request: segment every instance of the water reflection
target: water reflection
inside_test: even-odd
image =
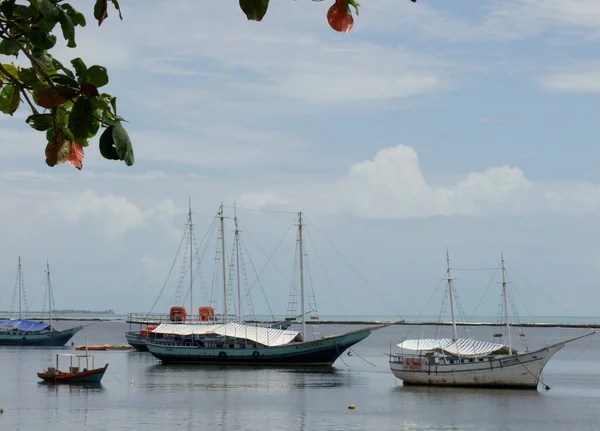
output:
[[[59,394],[57,393],[67,392],[71,394],[86,395],[91,392],[92,393],[100,393],[106,391],[105,387],[100,383],[72,384],[68,384],[64,383],[58,384],[53,382],[39,381],[38,384],[38,389],[46,393],[52,393]]]
[[[246,367],[242,366],[230,367],[222,365],[190,365],[176,364],[170,365],[156,364],[145,368],[148,380],[143,384],[147,387],[163,390],[170,387],[180,390],[183,386],[192,389],[196,388],[211,389],[278,389],[327,388],[334,388],[349,385],[351,373],[339,371],[330,367],[321,369],[309,368],[299,369],[264,367]]]

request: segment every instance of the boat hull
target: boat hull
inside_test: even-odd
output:
[[[0,346],[38,346],[59,347],[63,346],[78,332],[84,327],[78,326],[76,327],[60,331],[44,332],[22,332],[0,333]]]
[[[129,345],[130,345],[134,348],[139,351],[148,351],[148,349],[146,345],[147,339],[148,338],[142,337],[134,333],[126,333],[126,339]]]
[[[420,361],[414,356],[408,355],[391,357],[390,368],[395,377],[402,380],[404,385],[456,386],[467,387],[504,388],[519,388],[536,390],[544,367],[550,358],[558,351],[565,346],[563,342],[534,352],[500,357],[491,360],[451,364],[425,362],[425,357],[420,357]]]
[[[84,384],[89,384],[100,383],[108,366],[106,363],[105,367],[81,372],[74,374],[70,373],[50,374],[46,372],[37,372],[38,377],[45,382],[51,383]]]
[[[170,345],[165,342],[148,341],[147,346],[150,353],[165,364],[175,363],[184,364],[270,365],[307,366],[331,366],[345,350],[364,339],[371,333],[371,329],[365,329],[337,336],[324,338],[317,340],[305,342],[292,343],[280,346],[249,348],[208,348],[191,345]]]

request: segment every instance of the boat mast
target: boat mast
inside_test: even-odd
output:
[[[51,332],[53,329],[53,314],[52,310],[53,306],[52,297],[52,289],[51,285],[50,272],[48,260],[47,261],[47,266],[46,270],[47,274],[47,281],[48,287],[47,292],[49,300],[49,310],[50,328]]]
[[[451,278],[450,267],[449,254],[447,246],[446,248],[447,273],[448,291],[451,311],[451,315],[453,330],[453,341],[457,341],[457,330],[455,317],[454,302],[453,278]]]
[[[238,308],[237,312],[238,316],[238,321],[242,324],[242,307],[241,303],[242,301],[240,285],[241,285],[240,276],[240,269],[239,246],[239,232],[237,215],[235,201],[234,204],[234,214],[235,232],[236,254],[236,259],[237,281],[238,303]]]
[[[190,313],[193,321],[194,310],[193,305],[193,245],[192,247],[193,241],[192,242],[193,234],[192,218],[191,201],[191,197],[189,197],[189,211],[188,215],[189,235],[189,240],[190,262]]]
[[[512,347],[510,327],[508,309],[507,281],[505,275],[505,264],[503,256],[503,253],[501,253],[501,258],[502,280],[502,292],[504,300],[504,308],[506,321],[507,335],[510,354],[512,354]]]
[[[18,317],[20,321],[22,317],[22,274],[21,259],[19,255],[18,260],[18,281],[19,301],[19,312]]]
[[[223,285],[223,320],[226,324],[228,319],[227,304],[227,286],[226,273],[225,250],[224,223],[223,204],[221,204],[219,212],[220,216],[221,243],[221,257],[222,263]]]
[[[301,324],[303,339],[303,341],[306,341],[306,331],[305,308],[304,276],[303,255],[303,237],[302,230],[303,226],[302,219],[302,212],[298,212],[299,220],[298,238],[299,250],[299,255],[300,277],[300,285],[301,307]]]

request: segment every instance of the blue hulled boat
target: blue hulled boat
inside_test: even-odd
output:
[[[372,331],[388,325],[376,325],[333,336],[323,337],[312,340],[307,340],[305,303],[304,270],[303,229],[302,213],[298,213],[297,253],[299,274],[301,331],[268,327],[240,322],[232,322],[228,320],[227,299],[226,264],[223,258],[223,320],[219,322],[185,322],[185,317],[177,322],[165,322],[155,327],[147,334],[146,349],[163,363],[216,364],[323,366],[330,366],[348,349],[369,336]],[[223,209],[222,205],[219,214],[221,226],[221,251],[223,256],[225,248],[224,241]],[[236,223],[236,237],[238,232]]]
[[[23,288],[21,260],[19,256],[18,263],[17,284],[16,288],[18,291],[18,319],[14,319],[0,320],[0,346],[41,346],[58,347],[63,346],[78,332],[84,327],[82,326],[77,326],[73,328],[62,330],[57,330],[52,326],[53,322],[52,310],[53,306],[52,286],[51,286],[49,266],[47,262],[46,269],[47,289],[49,301],[49,323],[25,319],[22,318],[22,306]]]

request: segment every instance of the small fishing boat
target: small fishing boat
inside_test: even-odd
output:
[[[82,383],[87,384],[99,384],[108,366],[108,364],[101,368],[94,368],[94,357],[87,352],[84,354],[56,354],[56,366],[50,365],[47,370],[37,373],[38,377],[44,381],[50,383],[61,383],[78,384]],[[69,357],[70,361],[69,371],[63,371],[59,370],[59,357]],[[81,369],[81,365],[82,359],[85,359],[85,368]],[[77,360],[77,365],[73,366],[75,357]],[[89,367],[91,358],[91,370]]]

